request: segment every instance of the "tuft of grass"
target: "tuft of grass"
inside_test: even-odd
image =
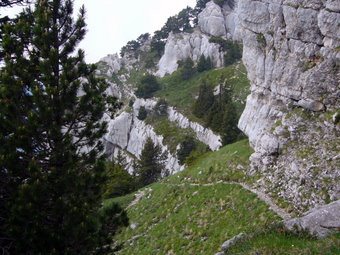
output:
[[[287,255],[310,255],[314,254],[317,255],[321,254],[326,255],[340,254],[340,234],[336,234],[327,238],[320,240],[302,233],[295,233],[286,231],[283,227],[279,227],[267,229],[253,235],[239,242],[229,250],[227,254],[236,254],[240,255],[253,254],[270,255],[274,254]]]
[[[133,193],[120,197],[113,198],[104,200],[103,203],[103,208],[109,207],[114,203],[118,204],[121,208],[127,208],[129,204],[133,201],[135,196],[134,193]]]
[[[247,139],[229,145],[226,146],[215,152],[209,152],[196,159],[194,163],[185,170],[173,176],[171,176],[167,179],[165,181],[172,183],[180,183],[187,182],[200,184],[204,184],[221,181],[227,182],[234,181],[238,181],[247,182],[252,180],[245,174],[249,164],[249,158],[253,151],[250,147]]]

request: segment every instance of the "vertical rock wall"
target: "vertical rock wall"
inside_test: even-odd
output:
[[[339,125],[332,120],[340,106],[340,90],[339,86],[340,76],[339,68],[340,64],[340,1],[328,0],[238,0],[237,13],[239,22],[237,30],[241,32],[244,47],[243,60],[247,68],[252,92],[247,101],[246,108],[239,122],[239,128],[249,136],[250,142],[256,152],[252,157],[253,171],[262,173],[263,177],[259,184],[269,192],[273,192],[294,205],[295,209],[302,211],[320,204],[326,203],[339,198],[340,162],[338,157],[340,150]]]

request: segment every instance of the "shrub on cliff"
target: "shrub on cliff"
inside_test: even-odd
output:
[[[193,109],[193,114],[200,118],[203,118],[207,113],[213,104],[215,99],[214,98],[213,90],[211,86],[207,85],[206,82],[204,82],[200,85],[199,90],[199,92],[197,100],[194,102]]]
[[[139,109],[137,117],[138,119],[143,121],[144,120],[147,118],[147,113],[148,115],[146,108],[143,106],[142,105]]]
[[[182,61],[178,61],[179,71],[181,76],[183,80],[187,80],[189,79],[196,73],[196,69],[194,67],[194,63],[192,59],[190,58],[188,58]]]
[[[197,64],[197,71],[200,72],[206,71],[212,69],[213,67],[213,65],[210,56],[206,57],[202,54]]]
[[[154,110],[156,115],[159,116],[167,116],[168,114],[168,104],[166,100],[164,99],[160,99],[155,106]]]
[[[187,135],[181,143],[180,142],[180,147],[178,151],[177,150],[177,155],[179,163],[182,165],[186,162],[185,161],[187,158],[196,147],[195,141],[192,137],[188,136]]]
[[[160,86],[155,76],[151,74],[147,74],[143,76],[139,83],[136,93],[135,93],[137,97],[144,98],[146,99],[149,98],[153,97],[154,93],[160,89]]]

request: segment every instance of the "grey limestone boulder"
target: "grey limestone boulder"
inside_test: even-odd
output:
[[[311,234],[321,238],[325,237],[330,234],[340,230],[340,200],[332,203],[318,208],[313,209],[306,213],[303,217],[290,220],[285,222],[285,226],[292,231],[295,227],[299,230],[307,230]]]
[[[216,36],[220,36],[225,37],[227,34],[226,28],[225,19],[224,15],[220,6],[214,3],[214,1],[213,1],[206,3],[206,7],[198,16],[198,25],[202,32],[211,35]]]

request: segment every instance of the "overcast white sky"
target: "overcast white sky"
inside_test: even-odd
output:
[[[88,32],[85,39],[81,42],[80,47],[85,50],[86,56],[86,61],[90,63],[94,63],[108,54],[119,53],[122,46],[124,46],[128,41],[136,39],[140,35],[147,32],[151,34],[162,27],[165,23],[167,18],[174,15],[187,6],[195,7],[196,0],[75,0],[75,13],[77,13],[81,5],[85,5],[87,12],[87,17],[86,19]],[[10,8],[6,10],[0,10],[6,15],[12,15],[22,9],[22,7]]]
[[[108,54],[119,52],[121,48],[129,41],[137,38],[140,34],[148,32],[151,33],[161,28],[169,17],[177,13],[187,6],[195,7],[196,0],[75,0],[75,11],[84,3],[87,12],[87,16],[88,32],[85,39],[80,46],[86,51],[86,60],[91,63],[97,61]]]

